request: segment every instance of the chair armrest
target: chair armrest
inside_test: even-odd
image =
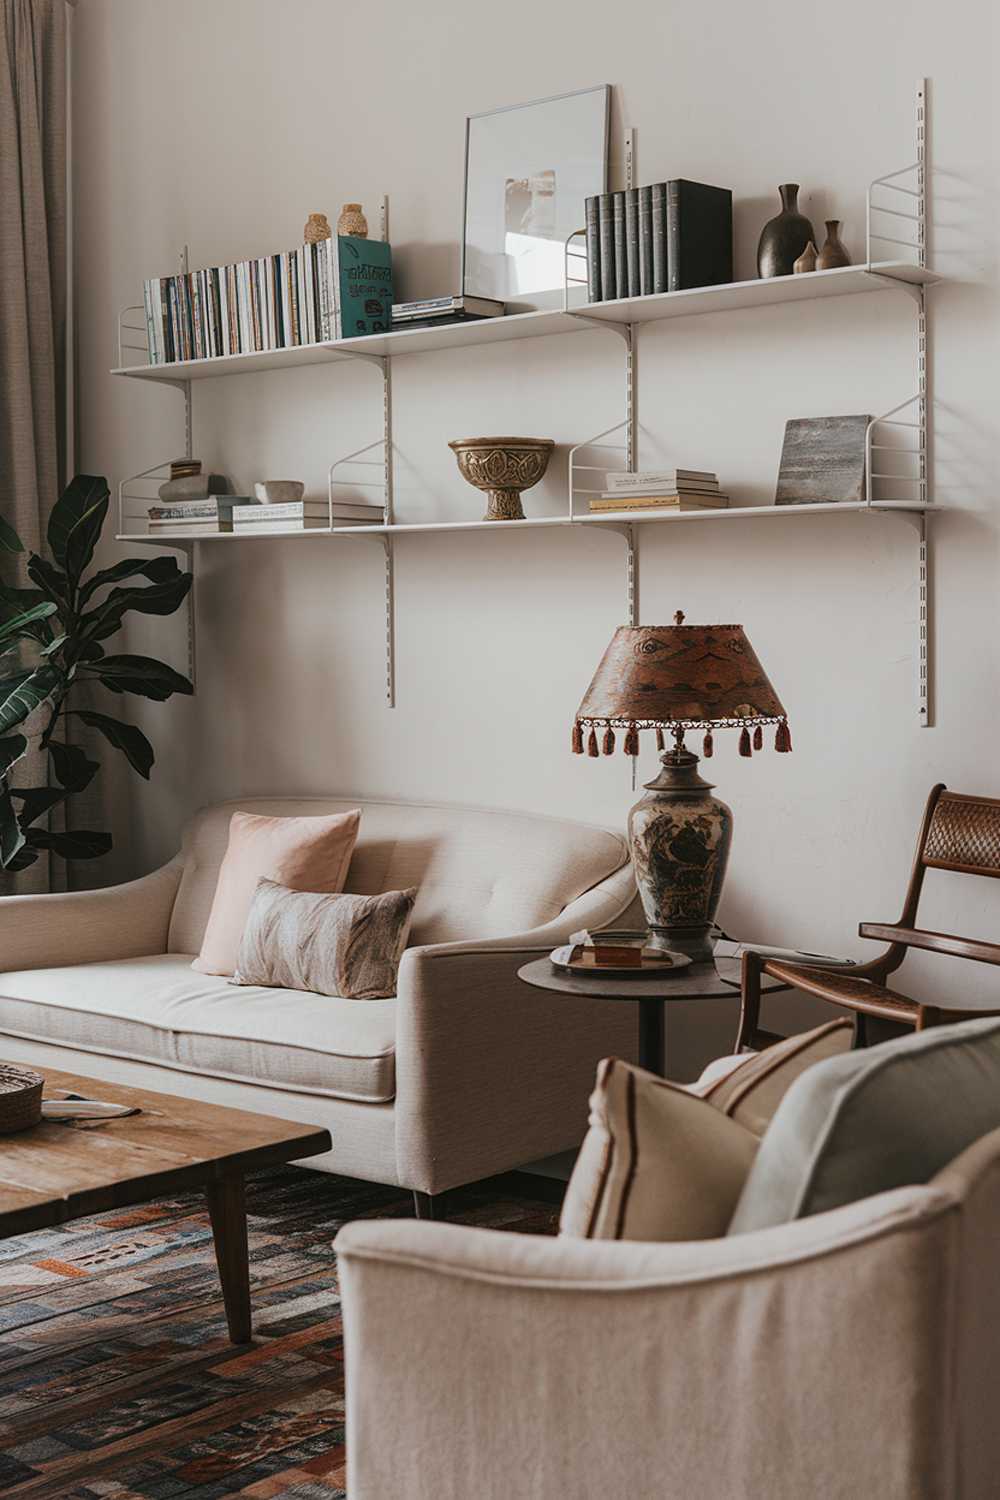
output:
[[[889,1020],[900,1020],[912,1024],[917,1008],[917,1002],[881,984],[858,977],[854,971],[828,968],[816,969],[775,960],[764,960],[763,971],[802,991],[848,1009]]]
[[[93,891],[8,896],[0,900],[0,995],[3,972],[131,958],[166,951],[169,921],[184,862],[179,855],[158,870],[135,881]]]
[[[1000,963],[1000,945],[984,941],[961,938],[953,935],[892,924],[863,923],[858,926],[861,937],[918,948],[996,965]]]
[[[549,993],[521,982],[516,973],[527,961],[549,952],[581,926],[606,926],[629,916],[636,892],[631,867],[626,866],[573,902],[556,919],[527,932],[479,942],[454,942],[407,949],[400,965],[397,999],[396,1070],[396,1148],[398,1180],[406,1187],[434,1194],[577,1145],[586,1131],[586,1108],[597,1062],[608,1053],[631,1059],[636,1055],[637,1024],[634,1006]]]
[[[336,1239],[345,1326],[349,1492],[354,1500],[406,1494],[408,1500],[508,1500],[508,1496],[738,1496],[788,1500],[837,1492],[900,1500],[943,1500],[947,1497],[951,1369],[946,1348],[958,1200],[937,1187],[905,1188],[794,1224],[726,1240],[665,1245],[559,1240],[410,1222],[349,1224]]]

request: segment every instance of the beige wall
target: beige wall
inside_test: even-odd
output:
[[[858,918],[894,918],[922,800],[934,780],[999,796],[997,701],[997,122],[991,112],[997,61],[989,0],[894,3],[665,5],[406,4],[359,8],[315,0],[82,0],[75,17],[80,466],[117,480],[182,449],[181,400],[171,389],[109,379],[116,310],[140,296],[143,276],[170,273],[185,240],[196,266],[270,252],[296,244],[307,212],[390,194],[399,297],[440,293],[456,286],[465,113],[605,81],[615,83],[614,128],[636,126],[641,180],[677,175],[732,185],[737,198],[739,273],[750,275],[759,225],[775,210],[777,182],[799,179],[813,220],[837,213],[850,249],[861,253],[866,181],[913,159],[915,80],[932,77],[933,259],[952,280],[934,296],[932,366],[937,399],[936,492],[951,510],[934,525],[937,728],[918,728],[914,696],[917,600],[914,532],[902,522],[852,515],[644,529],[641,565],[642,619],[741,620],[790,712],[796,753],[739,760],[733,737],[720,736],[712,771],[737,818],[723,920],[741,934],[856,954]],[[536,809],[620,827],[632,798],[625,758],[595,763],[568,755],[571,716],[624,606],[623,547],[613,535],[556,531],[406,537],[397,544],[398,709],[383,703],[381,550],[370,541],[204,546],[198,562],[198,699],[150,707],[144,718],[160,754],[151,787],[129,778],[119,799],[117,869],[150,868],[174,849],[184,816],[201,801],[245,792],[338,790]],[[895,293],[664,323],[640,333],[641,460],[716,467],[741,503],[769,501],[787,416],[884,409],[915,390],[912,306]],[[401,360],[394,367],[399,512],[404,519],[476,516],[481,501],[457,476],[446,439],[489,430],[550,434],[560,446],[548,478],[526,501],[533,514],[561,508],[567,446],[621,418],[621,344],[608,333],[591,333]],[[245,486],[261,476],[300,476],[318,494],[330,460],[380,435],[375,371],[340,364],[200,383],[195,387],[195,452]],[[957,878],[932,913],[939,923],[986,936],[998,932],[1000,890]],[[127,646],[185,660],[181,619],[132,628]],[[978,969],[927,972],[950,985],[991,983]]]

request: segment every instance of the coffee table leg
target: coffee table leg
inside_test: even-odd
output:
[[[216,1256],[230,1339],[235,1345],[250,1342],[252,1332],[244,1176],[239,1172],[228,1174],[208,1187],[207,1194]]]
[[[642,1068],[665,1077],[665,1059],[664,1055],[665,1035],[665,1004],[662,998],[653,996],[644,996],[639,999],[639,1063]]]

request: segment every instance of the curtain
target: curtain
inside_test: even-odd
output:
[[[3,0],[3,22],[0,32],[0,511],[14,526],[28,550],[39,550],[47,514],[66,481],[67,219],[67,21],[65,0]],[[45,772],[36,748],[40,726],[28,725],[35,730],[29,755],[19,768],[18,783],[41,785]],[[49,880],[47,860],[41,859],[17,878],[17,890],[45,889]],[[4,557],[5,581],[24,587],[23,561]],[[10,877],[2,877],[0,891],[13,889]]]

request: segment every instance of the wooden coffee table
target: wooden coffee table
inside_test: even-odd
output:
[[[95,1213],[148,1201],[179,1191],[205,1188],[230,1339],[238,1345],[249,1341],[252,1333],[244,1173],[330,1150],[329,1131],[275,1118],[45,1069],[45,1097],[64,1090],[87,1098],[136,1106],[142,1113],[82,1127],[47,1121],[26,1131],[0,1137],[0,1239],[62,1224]]]

